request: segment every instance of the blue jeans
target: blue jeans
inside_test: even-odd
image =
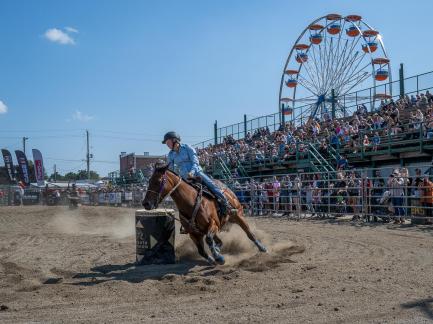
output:
[[[392,203],[394,207],[396,216],[400,216],[403,217],[404,215],[404,208],[400,207],[403,205],[403,197],[392,197]]]
[[[213,193],[219,198],[223,200],[225,200],[226,199],[223,193],[219,187],[217,187],[210,177],[205,174],[206,173],[200,172],[196,172],[196,174],[195,175],[200,177],[202,181],[209,189],[212,193]]]

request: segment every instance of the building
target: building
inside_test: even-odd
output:
[[[136,155],[135,153],[131,153],[127,154],[126,152],[121,152],[119,157],[120,163],[120,174],[124,174],[132,171],[134,172],[140,170],[142,171],[145,177],[150,177],[153,169],[153,165],[157,162],[164,161],[166,160],[166,156],[149,155],[149,152],[146,152],[142,155]]]

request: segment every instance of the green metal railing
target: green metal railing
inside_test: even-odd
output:
[[[311,166],[314,170],[314,171],[321,172],[329,172],[334,171],[337,169],[329,163],[327,159],[323,157],[312,143],[308,143],[308,149]]]

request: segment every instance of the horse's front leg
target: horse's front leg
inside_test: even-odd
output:
[[[213,265],[215,264],[215,260],[210,256],[207,253],[204,248],[203,235],[195,234],[191,234],[190,232],[190,238],[192,239],[196,246],[199,254],[210,264]]]
[[[215,245],[215,246],[218,252],[221,252],[223,244],[222,240],[216,235],[218,234],[214,234],[213,239],[214,237]]]
[[[206,236],[206,243],[207,243],[212,254],[215,260],[218,264],[224,264],[225,262],[225,260],[223,256],[221,255],[220,250],[215,242],[214,238],[214,234],[210,233],[209,232]]]

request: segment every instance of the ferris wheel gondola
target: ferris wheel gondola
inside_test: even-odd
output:
[[[315,20],[305,28],[293,46],[286,61],[283,74],[281,80],[279,96],[279,108],[285,107],[293,109],[292,119],[301,121],[310,118],[322,119],[326,116],[337,118],[345,116],[355,107],[356,103],[369,101],[371,109],[375,108],[380,97],[392,96],[391,84],[392,80],[390,64],[380,33],[367,24],[360,15],[349,15],[344,17],[338,14],[329,14]],[[352,95],[357,90],[371,87],[373,93]],[[385,88],[380,90],[382,96],[376,96],[377,86],[386,84]]]

